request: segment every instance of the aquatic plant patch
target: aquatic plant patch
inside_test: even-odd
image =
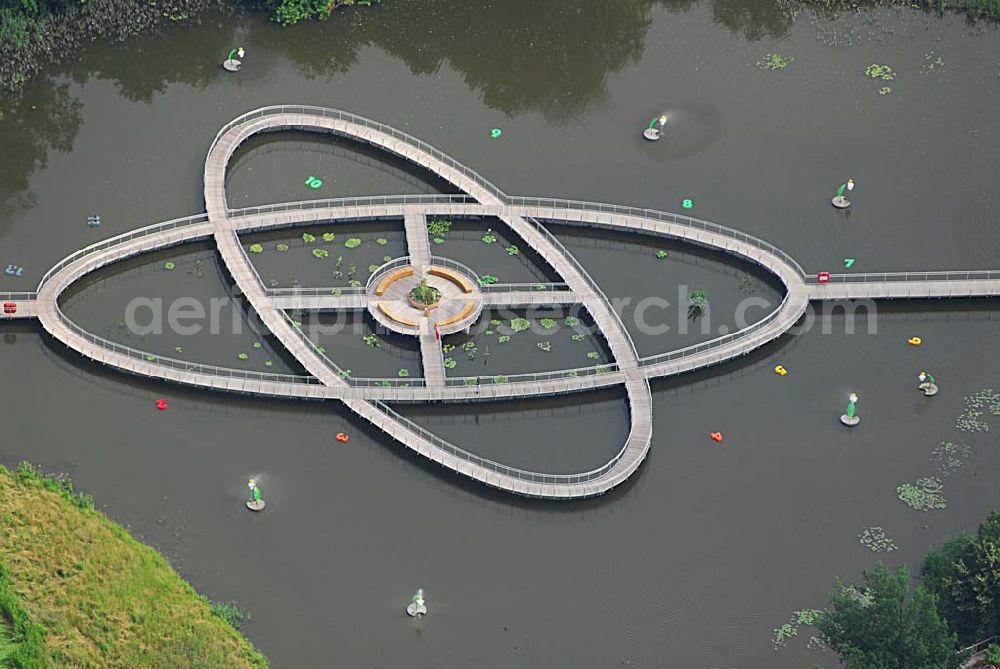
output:
[[[785,56],[779,53],[768,53],[756,63],[758,68],[771,71],[779,71],[787,68],[794,60],[794,58]]]
[[[669,255],[667,251],[664,250],[660,250],[656,252],[655,257],[659,259],[664,259],[668,258]]]
[[[278,252],[285,252],[289,250],[289,245],[285,243],[277,243],[275,247]]]
[[[482,241],[486,244],[492,244],[498,241],[498,239],[496,235],[491,232],[493,231],[487,231],[482,237]]]
[[[897,546],[893,540],[887,536],[883,528],[878,526],[874,526],[865,529],[859,536],[859,542],[873,552],[880,553],[884,552],[887,553],[897,550]]]
[[[430,235],[437,237],[442,237],[448,233],[452,225],[451,221],[444,219],[435,219],[428,221],[427,228]]]
[[[325,249],[316,248],[312,250],[312,255],[318,259],[324,259],[329,257],[329,252]]]
[[[378,238],[374,241],[380,246],[384,246],[388,244],[388,240],[385,238]]]
[[[518,317],[511,320],[510,325],[511,330],[516,333],[521,332],[526,330],[530,328],[530,323],[527,319]]]
[[[164,269],[168,271],[172,271],[176,267],[175,263],[171,261],[168,261],[164,263]]]
[[[956,429],[965,432],[989,432],[989,424],[982,419],[985,411],[994,416],[1000,415],[1000,394],[991,388],[985,388],[964,398],[965,408],[956,421]]]
[[[564,324],[568,327],[573,327],[577,326],[580,322],[579,318],[572,316],[568,316],[563,320]]]
[[[539,320],[539,325],[544,329],[551,329],[557,327],[557,323],[554,319],[550,318],[543,318]]]
[[[262,253],[264,249],[263,248],[262,244],[254,243],[249,246],[249,251],[252,253]]]
[[[362,240],[358,238],[350,238],[345,241],[344,245],[346,248],[353,249],[358,247],[362,244]]]
[[[362,340],[369,346],[375,348],[381,348],[381,343],[375,335],[365,335]]]
[[[585,340],[585,335],[581,333],[576,333],[572,335],[571,334],[571,339],[578,342],[581,341]]]
[[[890,81],[894,79],[895,75],[894,71],[890,66],[886,65],[872,64],[866,68],[865,73],[868,77],[885,81]]]
[[[516,256],[520,253],[519,249],[516,245],[512,245],[505,248],[505,250],[508,256]]]
[[[964,465],[966,460],[971,454],[971,449],[966,445],[948,441],[939,443],[931,452],[931,460],[938,463],[939,471],[942,477],[946,477],[958,470]]]
[[[939,478],[933,477],[926,477],[917,480],[914,484],[903,484],[897,488],[898,498],[914,509],[922,511],[946,508],[946,500],[943,493],[943,485]]]
[[[498,281],[498,277],[491,275],[487,274],[479,277],[479,283],[483,286],[496,284]]]
[[[335,234],[331,232],[327,232],[322,234],[322,239],[326,242],[330,242],[334,241],[335,237]]]
[[[456,359],[452,357],[447,357],[443,359],[443,366],[448,369],[452,369],[456,367],[457,363]]]
[[[536,347],[545,352],[550,352],[552,348],[551,342],[548,341],[536,342]]]
[[[303,232],[302,237],[303,242],[308,243],[312,243],[316,241],[316,237],[313,235],[309,233],[304,233]]]

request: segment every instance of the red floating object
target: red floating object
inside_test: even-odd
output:
[[[817,276],[817,281],[820,283],[828,283],[830,280],[830,272],[819,272]]]
[[[16,314],[17,310],[17,304],[13,302],[3,302],[3,313],[6,315],[11,315]]]
[[[349,441],[349,437],[346,433],[341,432],[336,435],[336,440],[341,443],[346,443]]]
[[[722,442],[723,440],[723,436],[721,432],[711,432],[709,436],[713,441],[718,442]]]
[[[155,403],[158,410],[163,411],[167,410],[168,406],[166,399],[157,399]]]

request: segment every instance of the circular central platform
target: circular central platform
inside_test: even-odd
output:
[[[373,274],[367,289],[369,311],[375,320],[389,329],[402,334],[419,335],[426,323],[429,332],[433,332],[435,328],[442,334],[450,334],[464,330],[473,324],[482,311],[482,299],[478,279],[471,271],[457,263],[433,259],[429,265],[419,267],[402,259],[388,263]],[[434,306],[422,307],[410,299],[410,292],[423,281],[440,292],[440,298]]]

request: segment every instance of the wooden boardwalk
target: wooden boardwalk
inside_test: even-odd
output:
[[[429,318],[423,317],[421,321],[419,338],[425,386],[433,388],[439,388],[445,386],[445,368],[443,364],[443,355],[441,343]]]
[[[206,159],[204,181],[207,214],[169,221],[96,243],[64,259],[43,277],[35,296],[19,294],[16,317],[37,317],[47,332],[86,357],[131,373],[206,388],[271,396],[339,400],[405,446],[450,469],[497,488],[533,497],[574,498],[600,494],[627,479],[642,462],[651,444],[652,410],[648,379],[717,364],[745,354],[787,332],[804,313],[810,300],[925,298],[1000,295],[1000,271],[837,275],[821,285],[783,251],[750,235],[706,221],[658,211],[598,203],[507,196],[475,172],[428,145],[393,128],[337,110],[302,107],[275,107],[254,111],[227,124],[213,142]],[[332,288],[273,292],[264,287],[238,239],[240,233],[331,220],[404,217],[410,257],[431,261],[425,223],[427,215],[497,216],[553,267],[566,283],[551,290],[491,288],[482,292],[481,303],[497,306],[585,305],[615,357],[613,363],[574,370],[491,378],[447,379],[432,330],[421,335],[426,377],[406,380],[348,379],[285,315],[285,310],[367,309],[370,298],[358,293],[335,295]],[[68,286],[90,272],[121,259],[212,236],[227,268],[261,320],[308,372],[308,376],[254,373],[156,356],[94,336],[75,325],[59,310],[58,297]],[[579,225],[641,232],[695,243],[755,262],[779,277],[787,290],[782,303],[762,320],[738,332],[677,351],[640,359],[625,326],[597,284],[540,221],[557,220]],[[628,438],[613,458],[593,471],[564,476],[520,470],[476,456],[424,430],[393,411],[384,401],[476,401],[580,391],[621,384],[627,393],[631,425]],[[224,185],[227,163],[238,146],[255,134],[284,128],[336,133],[374,145],[430,170],[462,190],[467,195],[385,196],[284,204],[234,211],[227,208]]]
[[[430,265],[431,254],[425,215],[418,210],[410,210],[404,216],[404,224],[407,248],[407,252],[411,259],[413,266],[417,268],[419,274]]]

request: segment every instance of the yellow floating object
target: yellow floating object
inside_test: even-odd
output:
[[[915,337],[908,338],[907,343],[913,346],[918,346],[922,344],[922,339],[919,337]]]
[[[788,374],[788,372],[782,365],[778,365],[774,367],[774,372],[780,376],[784,376]]]

